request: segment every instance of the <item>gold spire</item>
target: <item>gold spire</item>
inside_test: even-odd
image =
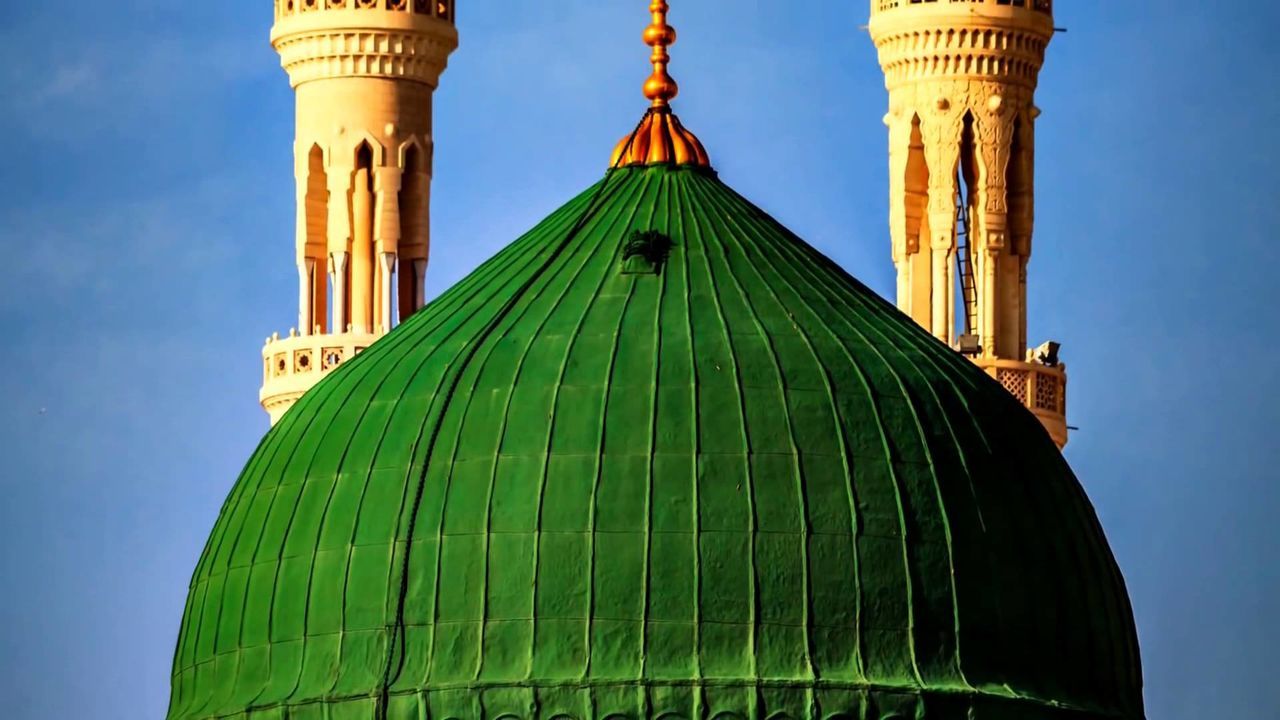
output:
[[[700,141],[682,125],[670,108],[670,101],[679,94],[679,86],[667,71],[670,58],[667,48],[676,42],[676,30],[667,23],[668,3],[663,0],[653,0],[650,5],[652,23],[644,30],[643,41],[654,49],[651,58],[653,72],[644,85],[644,94],[653,104],[634,134],[623,138],[615,148],[612,156],[611,167],[664,164],[689,165],[709,168],[710,161]]]
[[[677,36],[675,29],[667,24],[666,16],[669,6],[664,0],[656,0],[649,5],[653,19],[652,24],[645,29],[643,37],[646,44],[653,48],[651,60],[653,67],[653,73],[644,85],[644,95],[652,101],[653,108],[664,108],[669,106],[669,101],[675,98],[679,93],[678,83],[667,73],[667,66],[670,60],[667,48],[676,42]]]

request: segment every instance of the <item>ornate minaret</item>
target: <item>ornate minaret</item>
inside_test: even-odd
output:
[[[432,97],[448,57],[458,44],[454,20],[454,0],[275,0],[275,22],[271,37],[296,94],[295,162],[297,206],[298,325],[288,338],[272,337],[264,347],[265,379],[259,396],[273,423],[322,376],[362,350],[423,305],[425,273],[429,254],[429,192],[432,164]]]
[[[889,93],[890,175],[892,252],[898,275],[898,306],[933,334],[971,357],[1037,414],[1060,447],[1068,441],[1065,417],[1065,370],[1057,361],[1057,343],[1047,343],[1029,354],[1027,344],[1026,276],[1032,245],[1035,105],[1033,99],[1046,48],[1054,33],[1051,0],[871,0],[870,33],[878,50]]]

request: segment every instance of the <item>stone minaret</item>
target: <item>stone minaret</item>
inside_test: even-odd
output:
[[[889,94],[890,175],[892,256],[898,272],[898,306],[936,336],[972,358],[1038,415],[1060,447],[1068,441],[1065,417],[1065,369],[1058,363],[1056,342],[1028,352],[1026,292],[1027,268],[1032,248],[1035,108],[1034,95],[1046,48],[1054,34],[1052,0],[871,0],[870,33],[877,47]]]
[[[440,76],[458,42],[454,19],[454,0],[275,0],[275,22],[271,37],[296,94],[295,166],[297,209],[296,252],[299,285],[297,329],[286,338],[272,337],[264,347],[265,377],[260,399],[274,424],[297,399],[327,373],[362,350],[423,305],[425,273],[429,255],[429,194],[432,166],[432,99]]]

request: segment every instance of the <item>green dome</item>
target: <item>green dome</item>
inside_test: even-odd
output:
[[[995,382],[703,169],[639,167],[614,171],[307,394],[262,441],[227,500],[194,576],[174,662],[170,719],[221,718],[316,720],[625,720],[1142,719],[1139,651],[1126,590],[1093,510],[1064,459],[1037,421]]]

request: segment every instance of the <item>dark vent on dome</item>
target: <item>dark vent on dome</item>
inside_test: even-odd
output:
[[[660,273],[673,244],[669,237],[659,231],[634,231],[624,246],[622,258],[622,274],[655,274]]]

